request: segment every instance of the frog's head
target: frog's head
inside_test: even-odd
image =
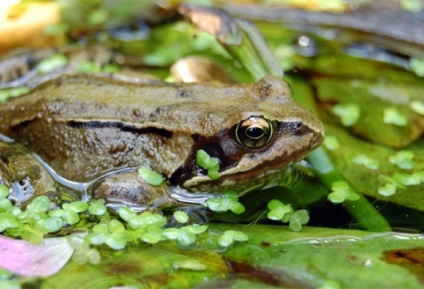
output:
[[[194,143],[191,155],[182,167],[177,170],[173,176],[177,183],[192,191],[200,191],[219,192],[231,188],[241,193],[256,188],[266,186],[271,182],[275,182],[283,169],[300,160],[323,142],[324,138],[324,128],[321,122],[308,110],[300,106],[292,100],[287,83],[276,77],[268,76],[248,88],[252,96],[243,98],[234,110],[234,103],[232,103],[233,113],[228,115],[223,126],[212,135],[193,135]],[[207,172],[196,164],[195,156],[198,149],[206,151],[210,156],[218,159],[220,163],[219,179],[213,181],[207,176]]]

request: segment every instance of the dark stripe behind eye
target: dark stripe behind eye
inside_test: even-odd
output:
[[[103,121],[91,120],[89,121],[68,121],[67,123],[70,127],[79,128],[90,128],[94,129],[105,128],[117,128],[123,131],[141,134],[156,134],[161,135],[166,138],[170,138],[172,135],[172,131],[167,130],[162,128],[152,127],[138,127],[135,125],[130,123],[115,121]]]

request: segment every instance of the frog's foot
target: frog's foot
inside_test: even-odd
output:
[[[49,171],[32,155],[26,151],[23,147],[0,135],[0,184],[5,185],[10,189],[9,199],[16,205],[20,205],[25,206],[34,198],[41,195],[46,195],[54,204],[58,204],[64,200],[75,200],[79,199],[79,195],[74,191],[57,186]]]
[[[175,201],[167,194],[167,185],[155,186],[149,184],[140,178],[136,171],[131,169],[116,173],[109,174],[95,181],[88,189],[88,194],[95,199],[104,199],[107,206],[117,212],[121,206],[125,206],[129,207],[135,211],[139,212],[147,210],[161,210],[175,205]]]

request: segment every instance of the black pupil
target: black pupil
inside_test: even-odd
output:
[[[263,129],[259,127],[253,126],[254,127],[249,127],[246,131],[246,135],[251,138],[255,139],[259,138],[264,135],[264,131]]]

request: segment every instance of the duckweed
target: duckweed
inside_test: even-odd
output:
[[[175,211],[173,215],[175,219],[178,223],[184,223],[188,222],[189,218],[188,214],[186,212],[180,211]]]
[[[276,221],[280,221],[284,223],[289,223],[289,228],[293,231],[297,232],[301,231],[303,225],[307,224],[309,220],[309,213],[303,209],[294,211],[290,204],[286,205],[279,200],[273,199],[267,205],[269,211],[267,217],[272,220]]]
[[[332,109],[332,112],[339,117],[343,126],[351,126],[355,124],[360,118],[360,109],[358,105],[350,103],[346,104],[339,104],[335,105]]]
[[[222,212],[231,211],[236,214],[240,214],[244,213],[245,209],[244,205],[239,202],[238,199],[238,193],[233,190],[229,190],[225,191],[219,196],[215,198],[210,198],[207,200],[205,205],[211,210],[215,212]]]
[[[344,202],[345,200],[354,201],[359,199],[359,196],[352,190],[347,182],[343,181],[337,181],[332,183],[332,191],[328,196],[328,200],[331,202],[336,204]]]
[[[155,186],[159,186],[163,184],[164,180],[163,176],[155,171],[152,170],[144,166],[138,169],[138,173],[142,179],[146,181],[149,184]]]
[[[331,136],[327,135],[324,141],[324,146],[328,149],[332,151],[337,149],[341,146],[340,145],[337,138],[335,136]]]
[[[397,186],[395,184],[391,183],[387,183],[383,186],[378,188],[378,193],[383,196],[387,197],[395,194],[396,192]]]
[[[396,126],[406,126],[408,123],[408,118],[403,114],[398,111],[399,110],[393,107],[392,107],[390,108],[386,108],[384,111],[384,117],[383,119],[384,123],[388,124],[392,124]]]
[[[403,169],[407,169],[408,170],[414,168],[414,163],[413,159],[414,157],[414,153],[411,151],[404,150],[400,151],[395,155],[389,157],[389,159],[390,163],[394,164]]]
[[[4,89],[0,90],[0,102],[2,102],[11,97],[15,97],[29,92],[30,90],[28,87],[24,86],[19,86],[21,87],[17,87],[6,89]]]
[[[233,244],[235,240],[236,241],[243,242],[248,240],[249,239],[247,235],[243,232],[235,230],[226,230],[219,239],[218,241],[218,245],[222,247],[227,247]]]
[[[357,164],[363,165],[369,169],[373,170],[377,170],[379,167],[379,161],[375,159],[371,158],[366,155],[362,154],[359,154],[352,159],[353,162]]]
[[[420,101],[415,100],[417,101],[412,101],[410,104],[410,108],[415,112],[418,114],[423,115],[424,115],[424,102]]]
[[[68,64],[68,60],[64,54],[55,54],[51,56],[44,59],[37,64],[37,71],[43,74],[48,73],[56,69],[61,68],[67,65]]]
[[[424,58],[423,58],[414,57],[410,58],[409,62],[411,70],[418,76],[420,77],[424,77]]]
[[[209,178],[213,180],[215,180],[219,178],[219,176],[220,164],[218,159],[213,157],[210,157],[208,153],[203,150],[198,150],[196,154],[196,163],[202,168],[206,170],[207,170]]]

